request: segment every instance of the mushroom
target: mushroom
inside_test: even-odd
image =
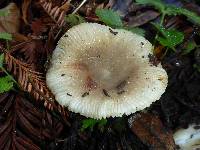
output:
[[[173,136],[174,138],[174,142],[175,140],[176,145],[178,145],[181,150],[194,150],[200,148],[200,125],[190,124],[188,128],[186,129],[184,129],[182,128],[176,131]]]
[[[70,29],[61,37],[55,50],[54,50],[51,62],[51,66],[48,71],[46,77],[47,84],[54,95],[59,104],[63,106],[67,106],[69,110],[88,117],[99,119],[109,117],[121,116],[124,114],[128,115],[135,112],[143,109],[151,105],[151,103],[159,99],[166,89],[168,78],[167,74],[160,64],[154,66],[149,60],[149,56],[152,55],[152,47],[151,43],[141,36],[122,29],[113,29],[109,27],[95,23],[83,23]]]

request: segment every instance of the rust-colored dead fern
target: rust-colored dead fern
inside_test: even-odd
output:
[[[30,64],[27,64],[13,57],[10,53],[6,52],[5,53],[5,61],[7,65],[7,70],[11,72],[17,79],[18,85],[19,83],[20,88],[29,93],[37,100],[43,100],[44,102],[44,106],[50,110],[55,110],[59,111],[62,115],[67,116],[67,112],[63,107],[59,105],[55,102],[54,97],[51,93],[47,86],[45,81],[44,78],[41,73],[34,71],[34,70]]]
[[[66,13],[69,9],[71,0],[69,0],[64,4],[60,7],[58,6],[54,6],[54,8],[52,2],[48,2],[44,0],[40,0],[40,3],[43,8],[45,11],[53,20],[59,27],[62,27],[65,23],[64,16],[65,18]]]
[[[41,145],[44,145],[43,141],[55,141],[56,138],[61,135],[64,128],[64,124],[57,118],[52,116],[52,114],[42,108],[38,108],[31,103],[30,101],[23,97],[23,95],[17,94],[13,92],[8,92],[10,93],[1,94],[0,97],[0,149],[3,150],[38,150],[42,149]]]
[[[17,118],[20,113],[18,106],[19,101],[18,101],[19,99],[15,97],[15,95],[7,93],[1,96],[0,97],[0,106],[4,107],[3,108],[0,112],[0,116],[5,119],[3,121],[3,119],[1,120],[0,129],[0,149],[26,149],[39,150],[40,148],[36,145],[33,143],[31,139],[23,136],[24,134],[20,132],[18,132],[16,128],[17,122]],[[16,109],[17,113],[13,111],[15,111]]]
[[[12,47],[11,52],[11,53],[15,52],[19,52],[19,54],[24,54],[21,56],[24,56],[24,60],[27,61],[25,62],[32,65],[32,67],[36,67],[38,65],[39,57],[38,57],[40,53],[41,55],[46,52],[44,52],[43,44],[41,40],[36,40],[30,39],[29,41],[23,42]]]

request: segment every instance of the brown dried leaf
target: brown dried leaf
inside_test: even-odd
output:
[[[42,143],[41,140],[46,142],[50,140],[56,140],[56,137],[61,135],[62,134],[64,127],[63,123],[57,118],[50,115],[52,114],[47,111],[43,111],[32,104],[23,97],[14,93],[8,93],[10,94],[6,94],[0,95],[0,107],[4,107],[8,101],[12,101],[12,104],[6,114],[0,114],[1,119],[4,115],[7,119],[0,122],[0,149],[17,149],[24,150],[28,149],[33,150],[39,150]],[[42,121],[48,122],[46,124],[42,124]],[[48,118],[46,118],[46,117],[48,113]],[[49,119],[51,123],[50,125],[49,123]],[[38,145],[34,144],[37,143]]]
[[[47,111],[46,113],[46,117],[48,122],[52,127],[53,121],[52,122],[52,117]]]
[[[154,49],[154,53],[157,59],[158,58],[160,61],[164,55],[165,51],[165,50],[164,46],[160,45],[156,46]]]
[[[156,116],[149,113],[141,113],[137,115],[130,118],[131,130],[139,137],[141,141],[150,147],[151,149],[156,150],[175,150],[175,144],[173,138],[173,134],[166,129],[163,125],[160,119]]]
[[[39,52],[43,52],[41,51],[45,48],[43,48],[43,44],[41,40],[32,40],[29,42],[24,44],[24,46],[19,49],[19,52],[23,53],[25,57],[25,59],[27,63],[35,65],[34,67],[35,67],[38,61],[38,56]]]
[[[46,51],[47,56],[48,58],[49,57],[48,59],[47,57],[47,60],[51,57],[48,56],[52,56],[51,55],[52,53],[55,48],[55,42],[54,29],[51,28],[48,34],[48,38],[46,44],[45,42],[44,48]],[[45,67],[48,68],[48,66]],[[46,65],[48,65],[47,63]]]
[[[39,126],[41,126],[41,118],[39,115],[39,117],[34,114],[32,114],[29,110],[27,114],[27,110],[23,108],[25,108],[25,105],[23,105],[22,104],[21,109],[23,109],[23,111],[21,111],[24,117],[32,124],[38,127]]]
[[[23,145],[25,145],[23,146],[27,149],[36,150],[40,150],[40,148],[39,148],[35,145],[29,141],[27,140],[22,139],[24,138],[18,137],[16,138],[17,142],[18,142]]]
[[[6,30],[3,26],[3,25],[0,24],[0,32],[6,32]]]
[[[52,19],[59,27],[62,27],[65,23],[64,16],[65,18],[66,10],[61,9],[62,7],[61,5],[61,8],[58,6],[53,7],[53,6],[52,2],[47,2],[43,0],[40,0],[41,5],[45,11]]]
[[[22,113],[21,111],[17,111],[18,121],[19,119],[20,124],[19,125],[23,128],[29,133],[33,136],[38,137],[36,138],[42,139],[40,132],[40,129],[39,131],[33,126],[34,125],[30,123],[27,119],[26,117],[25,119],[25,117]]]
[[[33,35],[41,35],[42,33],[47,31],[47,27],[46,26],[42,21],[41,19],[37,19],[31,23],[31,28],[33,32]]]
[[[62,10],[66,12],[68,12],[71,6],[71,0],[69,0],[65,2],[60,8]]]
[[[200,14],[200,6],[198,4],[192,3],[186,3],[185,8],[194,12],[198,14],[199,16]]]
[[[9,135],[12,130],[12,125],[9,125],[9,126],[6,131],[5,133],[4,131],[4,134],[0,136],[0,149],[4,149],[4,145],[6,144],[6,141],[8,141],[10,137],[10,135]]]
[[[23,0],[22,7],[22,18],[25,23],[25,24],[29,24],[27,20],[28,18],[27,19],[28,15],[29,7],[31,3],[32,0]]]
[[[18,82],[21,88],[25,91],[29,92],[33,94],[33,96],[39,93],[39,96],[34,97],[38,100],[39,99],[45,99],[48,103],[50,99],[53,99],[53,96],[47,87],[44,80],[42,79],[45,79],[41,76],[42,74],[38,72],[34,71],[34,70],[31,65],[24,63],[19,60],[16,59],[8,53],[5,53],[5,61],[7,65],[7,69],[12,72],[13,70],[15,74],[13,75],[16,76],[18,78]],[[31,84],[32,86],[31,90],[28,85]],[[17,71],[14,71],[15,70]]]
[[[13,33],[15,34],[12,34],[15,41],[18,42],[24,42],[30,40],[28,37],[22,34],[18,33]]]
[[[64,119],[68,117],[68,111],[61,106],[57,103],[56,103],[53,95],[48,88],[44,79],[44,77],[42,77],[42,73],[36,72],[30,64],[23,63],[23,62],[15,58],[9,53],[5,51],[5,61],[7,65],[7,70],[9,70],[9,71],[14,73],[12,74],[16,77],[19,84],[19,85],[23,91],[29,92],[35,99],[35,100],[39,100],[43,102],[45,107],[50,110],[53,111],[53,110],[59,112],[63,115]]]
[[[25,145],[22,145],[16,141],[16,138],[13,139],[13,145],[12,143],[13,149],[26,150],[24,146]]]
[[[109,0],[108,4],[104,7],[106,8],[109,9],[107,8],[112,8],[116,2],[114,1],[116,0]]]
[[[18,106],[22,101],[23,99],[19,96],[14,95],[16,94],[10,93],[6,93],[8,94],[0,95],[0,105],[1,107],[5,107],[7,105],[10,107],[9,108],[4,114],[0,114],[0,117],[6,117],[6,119],[5,121],[1,121],[0,126],[0,149],[18,149],[22,150],[29,149],[39,150],[39,147],[35,145],[31,139],[28,139],[31,137],[24,139],[18,135],[18,130],[15,128],[17,127],[16,125],[21,121],[18,119],[16,119],[19,110],[22,111]],[[28,113],[27,111],[24,112]],[[9,103],[9,105],[7,104],[8,103]],[[10,104],[11,103],[11,106]],[[26,123],[26,120],[25,121]]]
[[[9,127],[13,118],[11,117],[9,117],[6,121],[7,123],[1,126],[0,135],[1,137],[4,133],[4,131],[6,131]]]
[[[130,17],[128,23],[129,26],[136,27],[143,25],[156,18],[159,16],[159,13],[155,11],[149,10],[147,11],[142,13],[137,16]]]
[[[8,6],[0,10],[4,11],[8,11],[9,12],[8,16],[0,16],[0,32],[5,32],[14,33],[18,32],[20,24],[20,12],[15,3],[10,3]]]

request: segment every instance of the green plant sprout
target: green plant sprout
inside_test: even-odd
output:
[[[86,119],[82,121],[82,125],[81,130],[82,132],[87,129],[90,129],[92,132],[95,125],[96,126],[97,124],[98,128],[98,129],[103,130],[105,125],[107,124],[107,120],[105,119],[98,120],[90,118],[88,119]]]
[[[7,48],[8,50],[9,48],[8,40],[12,40],[12,34],[4,32],[1,32],[0,35],[0,39],[5,40],[6,40]],[[0,10],[0,16],[1,16],[5,17],[9,15],[9,11],[4,11]]]
[[[12,40],[12,35],[8,33],[4,32],[1,32],[0,35],[0,39],[8,40]],[[0,15],[1,17],[5,17],[9,15],[9,11],[1,10],[0,11]]]
[[[3,66],[4,58],[4,54],[0,54],[0,70],[1,70],[7,75],[3,77],[0,77],[0,93],[3,93],[8,91],[13,88],[13,84],[15,83],[18,84],[15,80],[6,70]],[[6,40],[7,46],[8,47],[9,47],[8,44],[8,40],[12,40],[12,35],[8,33],[4,32],[1,32],[0,35],[0,39],[5,40]],[[8,11],[4,11],[0,10],[0,16],[4,16],[5,17],[9,15],[9,12]]]
[[[79,15],[75,14],[70,14],[66,16],[65,19],[66,22],[69,23],[69,24],[71,27],[79,24],[82,23],[86,22],[84,18]]]
[[[1,32],[0,35],[0,39],[7,40],[12,40],[12,35],[10,34],[5,32]]]
[[[0,10],[0,16],[8,16],[10,12],[7,10]]]
[[[159,41],[160,44],[164,46],[173,50],[174,51],[176,51],[175,46],[176,46],[182,43],[184,39],[184,35],[183,33],[178,31],[174,29],[166,29],[162,26],[158,24],[152,23],[161,34],[163,36],[156,36],[156,40]]]
[[[188,20],[194,23],[195,24],[200,25],[200,17],[195,13],[188,10],[184,8],[178,7],[174,5],[171,5],[167,4],[160,0],[135,0],[137,4],[147,5],[152,6],[156,9],[161,13],[161,17],[160,22],[159,24],[152,23],[161,34],[163,36],[156,34],[155,40],[156,40],[162,45],[168,48],[165,50],[168,51],[168,49],[173,49],[171,50],[176,51],[175,46],[176,46],[182,43],[184,39],[184,35],[183,33],[178,31],[175,29],[167,29],[163,27],[164,20],[166,15],[170,16],[183,15],[188,18]],[[192,48],[192,45],[189,46],[188,51]]]
[[[153,6],[155,9],[159,10],[161,14],[161,18],[160,25],[163,25],[164,19],[166,15],[170,16],[183,15],[187,17],[189,21],[193,22],[195,24],[200,25],[200,17],[195,13],[188,10],[184,8],[178,7],[174,5],[170,5],[165,3],[160,0],[135,0],[137,3],[138,4]]]
[[[145,30],[144,30],[140,28],[132,27],[128,26],[124,26],[122,21],[121,18],[118,13],[110,9],[96,9],[95,14],[99,17],[100,21],[101,21],[107,25],[113,28],[124,29],[140,35],[143,36],[145,35]]]
[[[123,27],[123,24],[121,19],[118,13],[110,9],[96,9],[96,11],[95,12],[98,17],[99,17],[100,21],[104,22],[106,25],[116,28],[120,28]]]
[[[197,70],[199,73],[200,71],[200,66],[196,64],[193,64],[193,68]]]
[[[190,40],[192,41],[188,41],[186,46],[183,50],[183,55],[184,55],[188,54],[194,50],[196,50],[194,49],[199,47],[194,40]]]
[[[13,88],[13,83],[17,84],[18,86],[18,84],[15,80],[6,70],[3,66],[4,58],[4,54],[1,54],[0,57],[0,70],[1,70],[7,75],[3,77],[0,77],[0,93],[6,92]]]

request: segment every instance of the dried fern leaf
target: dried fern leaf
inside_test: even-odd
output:
[[[43,100],[44,102],[44,106],[48,109],[52,111],[54,110],[59,112],[66,117],[67,116],[67,111],[61,106],[54,101],[54,97],[51,93],[47,86],[43,76],[41,75],[43,74],[35,71],[34,70],[30,64],[23,63],[23,62],[13,57],[10,53],[6,52],[5,55],[5,61],[7,65],[7,69],[11,72],[12,72],[15,77],[16,77],[21,89],[29,93],[37,100]]]
[[[0,128],[0,149],[26,149],[39,150],[40,148],[35,144],[33,142],[29,137],[25,138],[23,137],[25,136],[20,136],[18,133],[19,130],[17,128],[17,122],[19,122],[18,117],[16,112],[17,112],[20,110],[18,106],[19,105],[21,106],[20,101],[21,100],[20,97],[16,96],[15,94],[7,93],[3,95],[0,95],[0,107],[7,108],[2,111],[5,113],[0,113],[0,118],[6,118],[2,120],[1,119]]]
[[[64,4],[60,7],[58,6],[53,7],[53,6],[52,2],[47,2],[44,0],[40,0],[40,3],[43,8],[47,14],[51,17],[54,22],[60,27],[64,26],[65,22],[64,18],[66,14],[66,13],[69,9],[71,0],[69,0]]]
[[[6,109],[6,113],[4,109],[0,110],[0,149],[22,149],[39,150],[42,144],[43,146],[44,142],[47,142],[51,140],[55,141],[57,137],[61,135],[63,131],[64,127],[64,124],[57,118],[52,116],[52,114],[47,111],[43,109],[39,109],[31,103],[29,103],[31,102],[20,95],[12,92],[8,93],[6,93],[2,95],[0,95],[0,108],[4,108],[7,106],[5,105],[10,106]],[[9,105],[6,103],[10,103]]]

